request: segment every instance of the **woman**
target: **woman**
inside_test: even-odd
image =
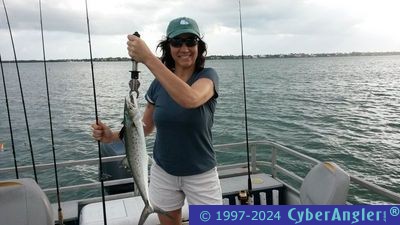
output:
[[[188,204],[222,204],[222,194],[217,172],[215,154],[212,144],[212,136],[211,131],[218,92],[218,75],[212,68],[204,68],[206,45],[201,38],[199,29],[197,24],[193,19],[182,17],[171,21],[168,26],[165,40],[161,41],[158,46],[162,51],[161,60],[154,55],[142,39],[133,35],[128,35],[127,47],[129,54],[134,60],[147,66],[155,78],[149,88],[145,97],[148,102],[144,112],[143,119],[145,135],[150,134],[156,127],[157,131],[153,152],[155,162],[152,166],[150,174],[150,200],[152,204],[168,212],[174,219],[158,214],[161,224],[181,224],[181,210],[186,196]],[[118,133],[110,130],[106,125],[99,123],[99,125],[93,125],[93,135],[95,139],[105,142],[109,142],[118,138]]]

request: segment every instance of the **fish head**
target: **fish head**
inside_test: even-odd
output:
[[[141,116],[140,113],[140,109],[139,109],[136,97],[133,95],[129,95],[125,98],[124,115],[124,120],[128,120],[131,122],[138,120]]]

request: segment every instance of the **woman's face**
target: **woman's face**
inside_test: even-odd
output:
[[[191,34],[183,34],[170,40],[170,43],[171,55],[175,62],[175,67],[176,69],[180,67],[185,68],[191,67],[195,67],[195,63],[198,55],[198,38],[195,36]]]

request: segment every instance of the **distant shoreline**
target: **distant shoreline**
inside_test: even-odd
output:
[[[302,53],[278,54],[251,55],[246,55],[242,56],[246,59],[260,59],[283,58],[302,58],[325,57],[336,57],[359,56],[381,56],[400,55],[400,52],[393,51],[395,52],[361,52],[339,53],[316,53],[312,54]],[[109,57],[105,58],[93,58],[93,62],[112,62],[127,61],[131,61],[131,59],[127,57]],[[236,59],[241,59],[242,57],[241,55],[211,55],[206,57],[207,60]],[[89,62],[91,59],[52,59],[50,60],[46,60],[46,62]],[[33,62],[43,62],[43,60],[18,60],[18,62],[28,62],[26,63]],[[11,63],[16,62],[13,60],[4,60],[3,63]]]

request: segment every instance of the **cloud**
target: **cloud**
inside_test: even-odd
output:
[[[396,11],[400,6],[395,0],[386,0],[384,4],[379,1],[370,0],[247,0],[241,1],[244,43],[248,54],[263,54],[276,53],[342,51],[383,50],[400,50],[400,31],[396,28],[400,17]],[[239,1],[225,0],[151,0],[143,1],[121,0],[88,0],[90,27],[93,45],[97,47],[94,52],[95,57],[126,56],[126,34],[139,31],[152,50],[165,33],[166,26],[170,20],[180,16],[187,16],[197,20],[209,48],[209,54],[240,54]],[[42,0],[44,34],[48,51],[52,57],[61,58],[68,57],[87,58],[87,26],[84,0]],[[18,53],[23,58],[41,58],[41,48],[38,0],[6,0],[7,7]],[[0,12],[0,53],[11,59],[9,36],[4,14]]]

